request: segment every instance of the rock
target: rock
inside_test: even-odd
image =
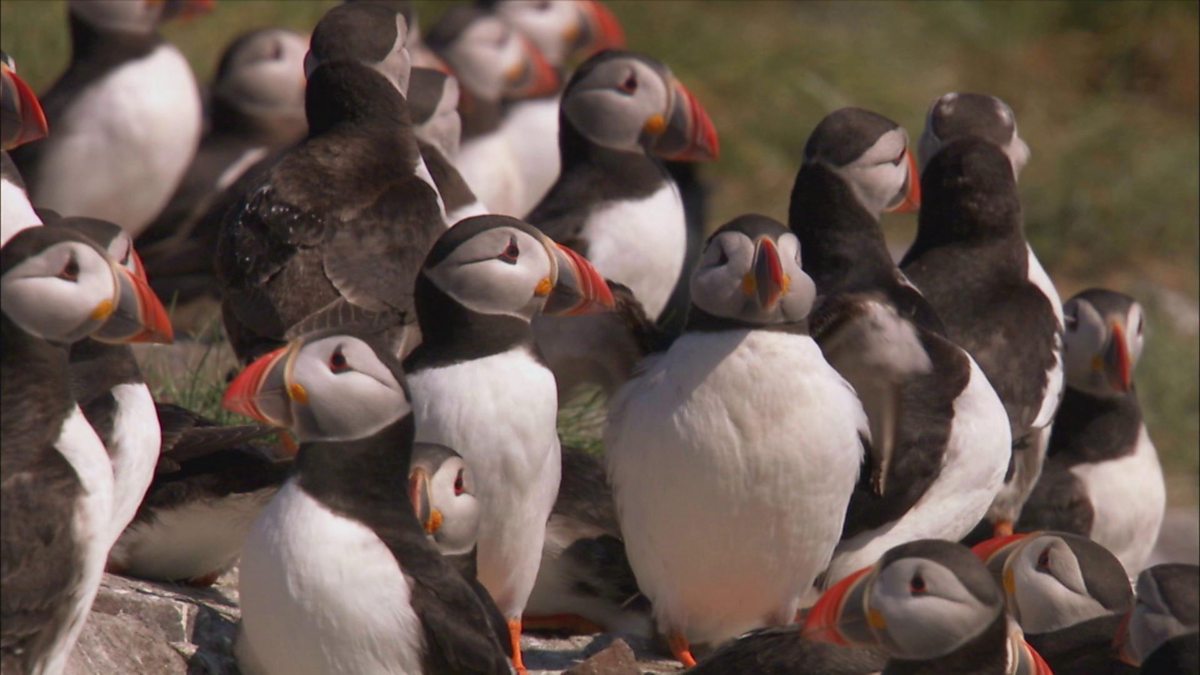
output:
[[[636,658],[633,651],[623,639],[616,638],[610,644],[581,663],[564,671],[564,675],[639,675],[639,670]]]

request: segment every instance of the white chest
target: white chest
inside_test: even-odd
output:
[[[686,223],[681,198],[675,184],[669,180],[657,192],[641,200],[612,202],[589,214],[581,236],[587,243],[587,257],[603,276],[629,286],[652,319],[657,318],[667,303],[682,269],[686,250]]]
[[[113,421],[113,431],[108,450],[112,465],[114,488],[111,537],[114,542],[134,516],[152,480],[161,445],[161,432],[153,400],[148,387],[143,383],[118,384],[112,391],[116,404],[116,414]]]
[[[557,97],[517,102],[508,112],[502,126],[502,132],[509,138],[519,169],[523,174],[525,191],[519,213],[525,215],[536,206],[550,189],[559,176],[561,163],[558,144],[559,99]]]
[[[1091,464],[1078,464],[1070,470],[1084,484],[1094,512],[1094,520],[1090,537],[1110,550],[1121,560],[1131,578],[1136,577],[1148,558],[1158,537],[1166,503],[1165,488],[1161,466],[1155,449],[1144,426],[1139,431],[1135,452],[1122,458]]]
[[[23,229],[41,224],[41,220],[36,214],[24,190],[7,180],[0,180],[0,247]]]
[[[359,522],[336,515],[299,488],[294,479],[285,484],[253,525],[243,550],[239,581],[245,639],[266,672],[296,674],[347,674],[419,673],[423,641],[420,621],[412,609],[409,584],[394,556],[373,531]]]
[[[1042,406],[1032,426],[1036,428],[1043,428],[1051,422],[1063,396],[1064,378],[1062,359],[1062,334],[1064,323],[1061,300],[1051,280],[1034,254],[1032,248],[1027,245],[1028,253],[1028,278],[1048,299],[1056,316],[1059,334],[1056,338],[1054,354],[1055,362],[1047,376],[1047,384]]]
[[[201,106],[197,87],[187,62],[175,47],[164,44],[143,58],[120,66],[81,92],[55,126],[37,176],[34,200],[67,215],[83,214],[114,221],[133,234],[138,233],[162,209],[195,154],[201,131]]]
[[[522,217],[525,213],[518,211],[524,199],[523,178],[512,147],[506,135],[498,130],[462,143],[460,151],[454,162],[460,173],[478,199],[493,213]]]
[[[863,454],[858,430],[866,427],[865,415],[853,391],[822,358],[819,350],[809,337],[757,331],[687,334],[616,395],[605,436],[609,473],[631,564],[644,591],[651,597],[661,629],[683,629],[692,641],[727,638],[764,623],[789,621],[799,596],[829,562]]]

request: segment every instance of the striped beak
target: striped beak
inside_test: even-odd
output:
[[[287,381],[290,347],[283,347],[261,356],[246,367],[229,385],[222,400],[222,405],[225,409],[275,427],[290,428],[293,422],[291,402],[300,392],[291,392]]]
[[[841,580],[823,594],[809,612],[802,629],[802,635],[807,639],[844,646],[857,645],[879,645],[879,640],[873,631],[887,628],[882,615],[866,606],[866,596],[876,567],[872,566],[860,570]]]
[[[649,148],[653,154],[671,161],[707,161],[716,159],[719,154],[719,140],[714,126],[708,114],[695,97],[675,78],[671,77],[668,83],[672,90],[671,103],[665,119],[658,115],[651,117],[644,126],[643,133],[649,136]]]
[[[586,58],[598,52],[608,49],[622,48],[626,44],[623,30],[616,16],[600,0],[579,0],[584,20],[584,27],[577,38],[579,43],[577,49],[583,51]]]
[[[26,143],[40,139],[48,134],[48,124],[43,110],[35,93],[16,73],[8,64],[4,63],[0,67],[2,82],[0,93],[0,129],[3,135],[2,150],[10,150]]]
[[[430,536],[435,535],[440,528],[444,520],[442,513],[432,505],[430,476],[423,467],[414,467],[411,471],[409,477],[409,497],[415,513],[425,532]]]
[[[112,312],[92,337],[102,342],[117,343],[139,342],[169,344],[173,341],[173,328],[166,310],[146,281],[145,276],[124,265],[113,263],[118,289],[118,297]]]
[[[543,310],[544,314],[573,316],[609,311],[615,308],[615,300],[605,280],[587,260],[569,248],[553,242],[549,244],[556,259],[557,267],[557,280],[548,291],[548,297]]]
[[[1132,387],[1132,364],[1124,330],[1119,322],[1113,322],[1111,326],[1111,339],[1103,357],[1105,372],[1110,385],[1117,391],[1123,393],[1129,392]]]
[[[915,157],[911,150],[906,149],[905,154],[908,168],[903,197],[897,204],[886,209],[885,211],[903,213],[915,213],[919,211],[921,200],[920,174]]]

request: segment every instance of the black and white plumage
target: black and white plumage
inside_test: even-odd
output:
[[[929,162],[922,176],[922,203],[916,239],[901,261],[900,268],[920,290],[946,326],[946,336],[973,356],[1003,403],[1009,419],[1013,446],[1012,460],[1003,487],[986,515],[999,534],[1009,531],[1039,476],[1052,421],[1062,395],[1062,307],[1055,290],[1024,238],[1021,207],[1010,160],[1000,147],[986,140],[970,137],[946,143]]]
[[[134,285],[134,277],[88,238],[68,228],[38,227],[21,231],[0,250],[0,278],[3,389],[0,404],[4,414],[0,429],[0,472],[3,476],[0,542],[0,659],[6,672],[60,673],[83,625],[99,584],[107,551],[112,542],[113,468],[102,442],[82,414],[71,390],[68,345],[108,327],[114,339],[128,339],[141,333],[121,330],[130,311],[124,289]],[[122,314],[112,327],[105,322]]]
[[[1057,413],[1042,474],[1020,515],[1017,531],[1055,529],[1087,536],[1113,551],[1132,578],[1142,569],[1158,538],[1166,506],[1166,492],[1160,460],[1145,427],[1132,375],[1142,351],[1145,318],[1141,306],[1130,296],[1102,289],[1088,289],[1068,300],[1064,307],[1066,327],[1064,346],[1066,392]]]
[[[604,437],[609,475],[628,557],[643,593],[650,599],[659,631],[668,635],[674,656],[693,666],[688,642],[719,642],[758,626],[791,623],[801,598],[829,561],[841,533],[845,511],[863,456],[868,423],[853,389],[826,362],[803,324],[816,297],[814,285],[801,268],[798,239],[780,224],[764,216],[746,215],[729,222],[711,237],[691,282],[693,306],[687,329],[664,354],[649,357],[613,400]]]
[[[560,483],[560,446],[556,431],[557,399],[553,375],[537,355],[529,322],[537,312],[583,312],[595,307],[612,307],[613,300],[603,280],[586,261],[521,221],[502,216],[482,216],[466,219],[442,235],[428,255],[417,282],[415,305],[424,342],[405,361],[413,397],[418,441],[448,445],[461,454],[477,479],[476,492],[481,508],[478,548],[478,577],[509,623],[514,653],[518,650],[521,617],[538,571],[547,520]]]
[[[1019,135],[1015,116],[1011,108],[1003,100],[991,95],[961,92],[950,92],[938,98],[931,106],[926,118],[926,124],[919,142],[919,164],[922,170],[945,144],[963,138],[971,137],[982,138],[1000,147],[1009,158],[1015,177],[1023,169],[1030,156],[1029,147]]]
[[[802,632],[807,639],[847,646],[869,646],[883,650],[889,657],[883,675],[959,673],[963,675],[1051,675],[1051,670],[1037,652],[1024,640],[1019,626],[1005,614],[1003,594],[985,566],[963,545],[942,540],[916,540],[891,549],[872,567],[867,567],[846,578],[827,591],[808,613]]]
[[[222,284],[224,323],[236,353],[245,360],[279,343],[287,330],[308,315],[336,301],[349,303],[371,311],[406,313],[411,307],[413,282],[425,253],[445,227],[439,198],[430,181],[417,174],[422,163],[403,96],[393,78],[408,79],[407,54],[403,54],[391,78],[356,59],[320,63],[310,75],[305,102],[310,135],[256,181],[223,221],[216,262]],[[334,9],[382,10],[392,23],[386,35],[360,44],[388,50],[387,63],[396,51],[403,52],[403,19],[367,2]]]
[[[307,38],[286,29],[268,28],[244,33],[233,40],[222,55],[208,97],[208,127],[191,163],[165,207],[138,237],[138,247],[157,292],[167,300],[177,295],[180,301],[217,292],[211,264],[216,249],[217,223],[204,217],[225,190],[256,163],[302,139],[305,133],[303,58],[307,50]]]
[[[1140,667],[1140,672],[1168,675],[1183,675],[1197,672],[1200,666],[1200,568],[1196,564],[1159,564],[1143,571],[1137,578],[1136,589],[1137,600],[1125,623],[1118,632],[1115,645],[1123,662]]]
[[[1008,612],[1020,624],[1028,642],[1039,652],[1057,675],[1124,673],[1129,670],[1113,658],[1112,644],[1117,628],[1133,605],[1133,592],[1123,567],[1114,555],[1102,546],[1082,536],[1059,532],[1039,532],[1031,534],[1001,537],[976,545],[973,550],[987,566],[1004,592]]]
[[[106,0],[72,0],[69,5],[72,52],[67,70],[41,98],[54,133],[45,143],[28,146],[14,155],[35,204],[69,216],[90,216],[118,223],[134,237],[141,232],[164,207],[189,164],[199,144],[202,126],[201,97],[189,65],[177,48],[161,39],[156,27],[181,11],[198,11],[211,3],[200,0],[165,2]]]
[[[243,551],[239,577],[244,632],[238,649],[250,672],[286,673],[373,672],[440,673],[508,673],[509,666],[487,609],[488,601],[443,558],[418,520],[409,497],[414,418],[402,371],[387,342],[334,328],[302,337],[248,365],[226,392],[225,405],[232,410],[292,430],[301,442],[295,472],[253,524]]]
[[[497,15],[536,45],[550,66],[561,72],[577,55],[588,56],[606,49],[619,49],[625,46],[623,30],[614,14],[598,0],[568,0],[560,2],[541,2],[526,0],[502,0],[491,5]],[[558,178],[561,164],[558,144],[559,104],[561,89],[539,96],[512,102],[504,117],[502,131],[512,139],[511,143],[524,184],[523,202],[518,207],[518,215],[524,215],[540,202]]]
[[[0,246],[21,230],[42,223],[29,200],[24,181],[7,151],[25,143],[41,139],[48,133],[48,127],[44,113],[35,93],[16,73],[16,64],[7,53],[0,52],[0,132],[0,212]]]
[[[463,125],[462,142],[455,164],[473,191],[490,212],[520,217],[525,215],[529,201],[525,196],[526,188],[514,145],[523,141],[505,133],[502,124],[506,115],[505,102],[554,93],[560,84],[558,75],[534,44],[492,13],[476,7],[457,6],[444,13],[426,36],[426,43],[458,80],[461,88],[459,107]]]
[[[408,100],[421,155],[444,204],[447,226],[465,218],[489,213],[486,208],[474,193],[454,164],[460,148],[462,125],[457,107],[460,97],[458,82],[454,77],[438,70],[427,68],[413,68],[408,95]]]
[[[791,196],[789,227],[800,238],[805,271],[813,278],[821,300],[809,321],[812,334],[829,363],[854,386],[871,423],[872,448],[850,502],[841,542],[823,582],[828,586],[873,561],[894,546],[907,541],[929,538],[959,540],[982,518],[1001,487],[1009,460],[1011,440],[1005,410],[980,368],[965,351],[948,340],[936,312],[892,261],[877,217],[885,210],[914,210],[919,204],[919,179],[904,129],[885,117],[859,108],[844,108],[824,117],[810,136]]]

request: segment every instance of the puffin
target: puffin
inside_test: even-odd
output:
[[[266,28],[243,32],[227,46],[221,58],[208,95],[208,125],[195,156],[165,207],[137,238],[138,247],[156,292],[162,297],[180,302],[217,293],[211,263],[216,249],[216,223],[203,218],[220,194],[257,162],[302,140],[306,131],[304,104],[305,81],[303,62],[307,47],[307,38],[287,29]]]
[[[809,611],[801,632],[809,640],[848,646],[869,646],[884,650],[889,657],[882,675],[909,673],[980,675],[1051,675],[1052,671],[1036,650],[1024,640],[1019,626],[1005,614],[1004,595],[983,564],[965,546],[944,540],[926,539],[903,543],[884,554],[876,564],[858,571],[830,588]]]
[[[512,138],[502,130],[506,101],[540,96],[556,91],[559,85],[558,75],[533,43],[492,13],[470,6],[455,6],[444,13],[425,37],[425,42],[443,62],[445,68],[458,79],[461,90],[459,109],[462,120],[462,142],[455,164],[472,190],[492,213],[523,217],[526,210],[525,187],[514,145],[525,140]]]
[[[1124,568],[1109,550],[1083,536],[1060,532],[1036,532],[995,538],[976,545],[972,550],[985,563],[1004,592],[1007,611],[1020,625],[1027,640],[1044,658],[1057,675],[1093,675],[1134,672],[1114,658],[1111,646],[1119,625],[1133,606],[1133,592]]]
[[[117,320],[107,329],[127,339],[142,332],[125,333],[130,312],[129,295],[148,306],[159,303],[128,270],[109,258],[102,247],[70,228],[36,227],[20,231],[0,251],[0,297],[2,301],[0,373],[5,384],[0,394],[0,503],[0,667],[6,672],[62,673],[99,586],[111,537],[114,475],[104,444],[73,399],[68,346],[105,328],[110,317]],[[165,316],[160,305],[143,315],[152,321]],[[160,332],[164,326],[151,324],[140,329]]]
[[[476,488],[481,511],[478,540],[478,577],[507,621],[515,668],[525,670],[520,651],[521,619],[538,570],[547,522],[560,482],[560,444],[556,430],[558,406],[554,377],[538,355],[529,321],[537,312],[580,313],[613,308],[613,296],[596,270],[574,251],[558,245],[528,223],[496,214],[465,219],[446,231],[432,247],[417,277],[414,302],[423,341],[403,362],[412,393],[417,442],[445,444],[460,453],[478,480]]]
[[[451,75],[437,69],[413,67],[409,86],[408,99],[420,152],[444,205],[447,225],[451,226],[464,218],[488,213],[487,209],[474,193],[454,164],[461,142],[461,118],[457,110],[460,94],[457,80]]]
[[[460,454],[444,445],[431,443],[414,443],[409,471],[408,495],[414,512],[430,540],[444,556],[458,556],[472,553],[476,545],[480,515],[480,506],[475,494],[473,474]]]
[[[997,145],[974,135],[946,143],[928,162],[921,178],[922,201],[916,238],[898,265],[934,308],[946,328],[946,337],[972,355],[1003,403],[1009,419],[1012,442],[1012,455],[1002,488],[990,507],[985,520],[996,534],[1010,534],[1022,507],[1039,476],[1051,427],[1063,390],[1063,317],[1060,299],[1026,242],[1015,176],[1008,155]]]
[[[805,324],[816,295],[814,284],[802,269],[798,237],[767,216],[747,214],[726,223],[711,236],[691,281],[692,308],[685,331],[663,354],[649,356],[611,401],[604,439],[607,470],[628,557],[641,590],[651,602],[658,631],[666,635],[673,655],[686,666],[695,666],[690,644],[721,642],[758,627],[790,623],[804,594],[828,565],[842,531],[845,514],[869,437],[866,417],[854,390],[825,360]]]
[[[528,0],[501,0],[493,3],[478,3],[490,7],[495,14],[536,45],[549,65],[561,73],[575,58],[588,56],[606,49],[625,48],[624,33],[618,20],[606,6],[597,0],[568,0],[560,2],[540,2]],[[524,185],[523,203],[518,207],[518,214],[523,216],[539,203],[558,178],[560,167],[558,133],[560,88],[543,95],[512,102],[504,117],[502,131],[510,138]]]
[[[1183,675],[1200,671],[1200,593],[1197,580],[1200,576],[1200,567],[1194,564],[1169,563],[1154,566],[1144,570],[1138,575],[1136,583],[1137,602],[1119,631],[1114,644],[1123,662],[1140,668],[1142,674]]]
[[[17,75],[15,61],[6,53],[0,51],[0,138],[0,206],[0,247],[21,229],[42,224],[29,200],[24,182],[8,151],[24,144],[44,138],[48,132],[48,125],[38,98],[31,88]]]
[[[1027,143],[1019,135],[1015,114],[1009,105],[999,98],[991,95],[965,92],[949,92],[935,100],[927,113],[925,126],[918,143],[918,162],[921,172],[943,145],[957,139],[969,137],[983,138],[1000,147],[1009,158],[1013,171],[1014,177],[1018,176],[1030,158],[1030,150]]]
[[[72,51],[67,69],[41,99],[54,134],[44,143],[25,146],[12,156],[27,181],[32,202],[66,215],[91,216],[119,224],[135,237],[146,228],[166,204],[196,153],[202,131],[202,106],[198,87],[184,55],[156,32],[159,25],[177,15],[203,13],[213,0],[174,0],[170,3],[152,0],[71,0],[68,4]]]
[[[870,421],[873,442],[850,502],[840,543],[822,582],[826,587],[877,559],[887,550],[906,541],[929,538],[960,540],[980,521],[1002,486],[1010,456],[1011,439],[1006,411],[982,370],[964,350],[950,341],[936,312],[891,259],[878,218],[883,211],[910,212],[920,207],[919,176],[905,130],[889,118],[861,108],[844,108],[826,115],[810,134],[790,198],[789,229],[799,238],[805,271],[814,281],[820,300],[809,319],[810,329],[826,360],[855,388]]]
[[[1120,559],[1131,579],[1141,571],[1156,544],[1166,507],[1166,491],[1160,460],[1146,429],[1132,376],[1143,348],[1145,316],[1141,305],[1123,293],[1093,287],[1073,296],[1064,306],[1065,329],[1064,350],[1066,390],[1054,422],[1042,474],[1022,511],[1016,530],[1056,529],[1087,536],[1108,548]]]
[[[414,443],[415,415],[403,372],[386,339],[337,327],[307,334],[249,364],[229,385],[222,403],[227,409],[292,431],[301,443],[293,473],[251,526],[240,560],[239,585],[243,633],[238,653],[252,656],[254,662],[242,666],[254,672],[280,673],[381,672],[426,673],[509,673],[508,659],[489,619],[486,596],[480,596],[427,537],[410,500],[410,464]]]
[[[112,463],[113,495],[110,547],[133,518],[153,478],[161,450],[161,434],[155,402],[128,343],[137,342],[168,343],[173,342],[173,330],[168,316],[148,284],[131,237],[117,225],[100,219],[81,217],[62,217],[52,211],[38,209],[46,226],[67,228],[78,232],[103,247],[107,254],[127,271],[134,282],[122,284],[122,297],[114,314],[91,338],[80,340],[71,345],[69,356],[72,394],[88,422],[100,437]]]
[[[248,186],[238,203],[225,214],[219,235],[216,266],[221,285],[223,322],[235,352],[244,362],[280,344],[286,331],[312,313],[336,303],[355,305],[371,311],[405,314],[411,309],[413,282],[428,249],[445,227],[441,201],[429,178],[418,175],[422,163],[402,89],[409,77],[403,18],[371,3],[357,3],[332,9],[314,31],[313,48],[318,48],[324,23],[341,10],[381,11],[390,22],[371,24],[381,34],[359,40],[360,49],[376,52],[388,74],[355,58],[319,62],[309,76],[306,94],[308,136]],[[404,329],[395,338],[397,352],[406,351],[411,331]]]

